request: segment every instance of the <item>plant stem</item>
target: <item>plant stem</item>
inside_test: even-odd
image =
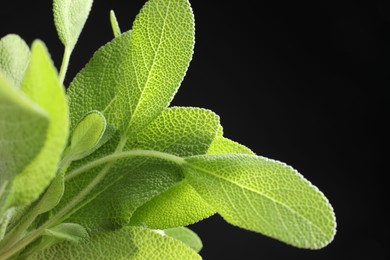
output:
[[[90,162],[68,173],[65,177],[65,182],[91,169],[101,165],[121,159],[135,157],[149,157],[158,158],[170,161],[180,165],[184,163],[184,159],[180,157],[170,154],[157,151],[149,150],[130,150],[132,151],[119,152],[106,156]]]
[[[69,47],[65,47],[64,52],[63,58],[59,75],[59,79],[62,85],[64,82],[64,80],[68,69],[70,58],[72,51]]]

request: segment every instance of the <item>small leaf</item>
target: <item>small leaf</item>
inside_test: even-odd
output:
[[[71,160],[78,160],[85,157],[95,151],[98,147],[102,145],[101,142],[103,137],[106,132],[107,127],[107,123],[105,118],[103,114],[98,111],[91,111],[85,115],[83,119],[79,122],[73,131],[72,135],[69,149],[67,153]]]
[[[44,44],[39,41],[34,41],[32,48],[31,61],[25,75],[21,89],[49,115],[50,121],[44,146],[34,160],[19,174],[15,177],[9,197],[8,201],[8,205],[25,205],[36,199],[46,188],[54,177],[57,170],[57,166],[68,137],[68,113],[64,90],[58,79],[57,73]],[[28,135],[35,135],[39,129],[33,129]]]
[[[63,240],[72,242],[77,243],[82,241],[88,239],[89,235],[85,228],[80,225],[73,223],[62,223],[58,225],[49,229],[46,229],[44,235],[52,238],[55,240],[59,241]]]
[[[74,260],[83,259],[87,260],[104,259],[142,260],[180,259],[192,260],[193,259],[202,259],[199,255],[181,242],[167,236],[163,236],[154,232],[151,230],[138,227],[125,227],[116,231],[97,233],[91,234],[89,241],[77,243],[66,242],[57,244],[41,251],[27,258],[28,260],[41,259]]]
[[[12,82],[15,87],[19,87],[22,81],[24,74],[29,63],[30,57],[30,52],[29,48],[25,42],[18,35],[10,34],[0,39],[0,71]]]
[[[15,208],[11,208],[7,210],[2,214],[0,216],[0,242],[4,237],[4,236],[7,231],[8,224],[9,224],[12,218],[15,214],[16,212]]]
[[[21,172],[37,155],[41,149],[46,139],[46,135],[49,122],[48,114],[23,93],[12,85],[0,72],[0,156],[1,160],[0,165],[0,186],[1,191],[0,202],[0,212],[5,209],[3,206],[10,190],[10,186],[15,176]]]
[[[118,37],[121,33],[121,28],[120,30],[119,24],[116,17],[115,13],[112,9],[110,12],[110,21],[114,36],[114,37]]]
[[[62,43],[68,48],[72,50],[76,44],[80,34],[88,17],[90,11],[94,0],[53,0],[53,6],[54,20],[58,35]]]
[[[202,242],[198,235],[196,233],[189,229],[185,227],[176,227],[178,228],[174,228],[166,229],[164,231],[165,235],[169,236],[178,240],[182,242],[191,248],[196,252],[200,252],[203,246]]]
[[[186,159],[185,170],[185,175],[189,182],[202,197],[209,203],[214,206],[217,211],[225,220],[234,225],[264,234],[298,247],[316,249],[322,248],[332,241],[335,233],[335,219],[332,207],[322,193],[305,179],[296,171],[290,167],[280,162],[252,155],[207,155],[190,157]]]
[[[34,209],[37,212],[34,214],[38,215],[49,211],[55,207],[58,204],[62,197],[64,192],[65,187],[64,186],[64,175],[61,171],[51,183],[46,191],[42,197],[39,201],[37,205]]]

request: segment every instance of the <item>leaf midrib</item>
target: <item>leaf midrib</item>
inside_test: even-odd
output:
[[[223,177],[212,172],[194,165],[190,163],[186,162],[187,165],[192,168],[199,171],[213,176],[219,179],[223,180],[239,187],[244,190],[246,190],[245,189],[257,194],[266,199],[285,208],[292,213],[298,216],[306,222],[311,226],[315,227],[324,237],[328,237],[326,233],[319,227],[309,220],[303,216],[287,205],[279,201],[272,198],[261,192],[245,186],[234,182],[229,179]]]

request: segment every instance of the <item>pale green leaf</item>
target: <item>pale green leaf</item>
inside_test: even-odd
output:
[[[83,158],[88,155],[92,153],[99,145],[106,131],[107,125],[106,119],[103,114],[95,110],[96,111],[91,111],[85,115],[82,119],[77,125],[73,131],[69,147],[67,153],[67,157],[70,157],[69,160],[77,160]]]
[[[12,82],[15,87],[19,87],[22,81],[24,74],[29,63],[30,57],[30,52],[29,48],[23,39],[22,39],[17,35],[13,34],[9,34],[0,39],[0,71]]]
[[[335,233],[335,219],[332,207],[322,193],[305,179],[294,169],[280,162],[252,155],[230,155],[209,155],[189,157],[184,165],[187,180],[207,202],[214,206],[217,211],[225,220],[234,225],[261,233],[298,247],[315,249],[322,248],[332,241]]]
[[[96,110],[102,112],[108,122],[113,124],[117,129],[121,120],[112,107],[118,95],[125,95],[121,91],[129,87],[127,83],[129,75],[128,71],[131,63],[129,57],[131,34],[127,32],[115,38],[95,52],[92,58],[88,63],[76,76],[71,83],[67,93],[68,95],[71,119],[71,130],[89,111]]]
[[[0,242],[4,237],[4,236],[7,231],[8,225],[10,222],[12,218],[16,213],[16,212],[15,208],[6,209],[4,213],[0,215]]]
[[[196,233],[189,229],[185,227],[176,227],[178,228],[174,228],[166,229],[164,230],[164,234],[171,237],[176,239],[182,242],[191,248],[196,252],[200,252],[203,246],[202,242],[198,235]]]
[[[49,124],[48,114],[23,93],[15,87],[0,73],[0,164],[0,212],[5,209],[3,205],[10,190],[10,186],[15,176],[21,172],[37,155],[45,142],[47,129]]]
[[[135,211],[130,221],[130,225],[147,225],[149,228],[162,229],[173,227],[177,227],[181,225],[189,225],[209,217],[215,213],[215,209],[203,200],[203,199],[186,180],[183,180],[144,204]]]
[[[19,174],[15,178],[12,187],[8,202],[9,205],[25,205],[36,199],[45,189],[54,177],[57,170],[58,163],[67,140],[68,132],[68,114],[64,90],[58,80],[57,73],[48,53],[43,43],[39,41],[35,41],[32,48],[31,60],[23,81],[21,89],[49,115],[50,121],[44,145],[37,157]],[[28,134],[30,136],[39,130],[35,129]]]
[[[116,17],[115,13],[112,9],[110,12],[110,21],[114,36],[114,37],[118,37],[121,33],[121,28],[120,30],[119,24]]]
[[[34,209],[34,212],[36,209],[36,215],[38,215],[49,211],[55,207],[58,204],[62,197],[64,192],[65,187],[64,186],[64,175],[61,171],[51,183],[46,191],[42,197],[39,201],[37,205]],[[28,213],[31,214],[31,212]]]
[[[40,259],[73,260],[86,259],[84,260],[107,259],[115,260],[119,259],[128,260],[169,260],[184,259],[188,260],[195,259],[202,259],[199,255],[181,242],[167,236],[163,236],[154,232],[151,230],[138,227],[125,227],[116,231],[97,233],[91,234],[89,241],[77,243],[66,242],[55,245],[35,254],[28,258],[29,260]]]
[[[84,114],[91,110],[101,110],[108,122],[113,124],[118,130],[131,138],[155,119],[170,102],[182,81],[192,56],[194,41],[194,22],[191,8],[187,0],[170,0],[164,1],[150,0],[145,5],[135,20],[132,31],[122,34],[98,50],[83,70],[79,73],[71,84],[69,91],[70,109],[72,117],[72,125],[79,121]]]
[[[49,229],[46,229],[44,235],[58,241],[59,240],[63,240],[77,243],[82,241],[88,239],[89,235],[85,228],[80,225],[73,223],[62,223]]]
[[[53,0],[53,8],[54,20],[58,35],[62,43],[68,48],[72,50],[76,44],[79,37],[90,12],[94,0]]]

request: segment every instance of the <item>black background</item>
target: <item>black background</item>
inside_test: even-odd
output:
[[[338,232],[333,243],[324,249],[316,251],[297,249],[261,235],[228,225],[218,215],[191,226],[203,238],[204,246],[201,255],[207,259],[389,259],[390,254],[386,247],[389,243],[387,217],[384,210],[388,207],[385,175],[389,173],[384,151],[388,130],[385,126],[388,116],[389,93],[390,7],[387,1],[366,1],[360,4],[355,1],[307,1],[296,3],[298,1],[206,1],[192,0],[196,21],[196,43],[195,54],[187,75],[172,105],[205,107],[211,109],[221,116],[226,136],[248,146],[258,154],[285,162],[295,167],[308,179],[322,190],[333,204],[338,222]],[[0,38],[8,33],[18,33],[30,44],[36,37],[45,41],[58,68],[62,57],[62,47],[57,38],[52,20],[51,1],[2,1],[0,8]],[[129,29],[144,1],[127,0],[113,1],[96,0],[89,20],[72,57],[71,66],[66,83],[80,70],[97,48],[112,38],[108,13],[111,8],[115,10],[123,31]]]

